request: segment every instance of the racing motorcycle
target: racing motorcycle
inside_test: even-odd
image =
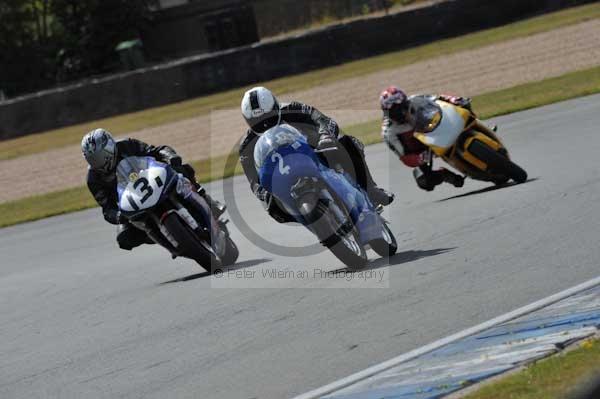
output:
[[[191,181],[174,170],[170,165],[158,161],[152,157],[139,157],[133,156],[124,158],[117,166],[117,180],[118,202],[122,215],[136,227],[146,232],[152,240],[169,250],[173,257],[181,256],[194,260],[208,271],[235,263],[239,254],[238,248],[230,237],[225,221],[214,218],[206,200],[196,192]]]
[[[408,111],[408,118],[415,128],[414,137],[430,149],[430,156],[426,166],[432,167],[432,153],[440,157],[463,174],[476,180],[489,181],[499,185],[505,184],[511,179],[518,183],[527,181],[527,172],[512,161],[506,148],[494,131],[480,122],[472,111],[440,100],[435,101],[427,96],[419,96],[412,99]]]
[[[264,132],[257,141],[254,151],[254,160],[260,183],[271,195],[273,200],[317,236],[321,243],[326,247],[340,260],[351,269],[360,269],[367,264],[366,248],[371,247],[378,255],[386,257],[393,255],[397,249],[397,242],[386,221],[381,215],[382,207],[376,208],[369,199],[367,194],[339,164],[331,168],[322,155],[316,153],[308,143],[306,137],[295,128],[283,123]]]

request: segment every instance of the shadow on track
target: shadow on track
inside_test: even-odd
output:
[[[398,253],[388,258],[379,258],[369,263],[365,268],[354,271],[358,272],[377,269],[389,266],[393,266],[411,262],[421,259],[446,253],[456,249],[456,247],[452,247],[450,248],[441,248],[429,250],[411,250]],[[352,271],[346,268],[340,268],[332,272],[335,273],[342,272],[347,273]]]
[[[254,259],[243,261],[222,269],[224,271],[231,271],[254,266],[272,261],[272,259],[268,258],[261,258],[257,259]],[[212,274],[206,270],[206,272],[198,273],[167,281],[157,284],[162,285],[174,283],[184,282],[201,278],[208,277]]]
[[[435,201],[436,202],[443,202],[451,200],[470,196],[485,193],[515,186],[520,185],[520,184],[514,182],[510,182],[502,185],[495,185],[474,191],[442,199]],[[532,178],[521,184],[525,184],[539,180],[539,178]]]

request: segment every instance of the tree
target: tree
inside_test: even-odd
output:
[[[117,69],[119,65],[115,47],[120,41],[137,38],[140,30],[149,19],[149,6],[154,5],[157,0],[0,0],[0,89],[11,96],[48,87],[59,81],[66,81],[76,79],[93,74],[105,73]]]
[[[43,81],[51,79],[53,72],[53,67],[52,63],[47,62],[47,58],[55,49],[53,43],[49,40],[51,20],[49,13],[49,0],[2,0],[0,7],[0,89],[10,95],[25,91],[36,90],[43,86]]]
[[[72,68],[77,68],[71,73],[80,74],[91,74],[103,73],[114,69],[118,64],[118,58],[114,48],[119,42],[139,37],[139,32],[149,18],[149,7],[155,0],[52,0],[52,10],[57,19],[64,30],[64,39],[62,43],[63,64],[67,59]]]

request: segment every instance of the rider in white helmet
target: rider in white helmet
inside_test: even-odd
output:
[[[177,171],[196,183],[198,191],[207,201],[216,217],[220,216],[225,210],[225,206],[212,199],[200,185],[196,182],[194,169],[188,164],[182,164],[182,159],[173,148],[165,145],[156,147],[132,138],[115,141],[111,134],[106,130],[99,128],[91,131],[84,135],[81,144],[82,153],[88,164],[87,184],[90,191],[101,208],[106,222],[118,225],[117,241],[121,249],[130,250],[144,243],[154,243],[145,232],[136,228],[121,217],[118,205],[116,169],[119,162],[124,158],[130,156],[151,156],[162,162],[168,163]]]
[[[378,187],[372,177],[366,163],[363,144],[356,138],[346,135],[340,135],[340,131],[336,122],[309,105],[298,102],[294,102],[281,104],[269,89],[262,87],[255,87],[244,94],[241,104],[241,110],[244,118],[248,124],[249,128],[239,150],[241,164],[250,183],[252,190],[261,201],[267,201],[268,193],[260,186],[255,168],[253,155],[256,142],[260,134],[282,122],[293,126],[307,136],[308,143],[318,150],[330,150],[338,153],[340,159],[345,160],[346,170],[353,171],[357,181],[367,192],[371,200],[377,205],[388,205],[393,201],[394,195]],[[272,203],[269,214],[279,222],[294,221],[289,214]]]

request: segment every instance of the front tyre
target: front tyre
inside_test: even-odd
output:
[[[163,220],[163,224],[178,244],[177,250],[181,255],[194,260],[205,269],[210,272],[217,268],[221,267],[221,263],[211,249],[209,244],[201,240],[197,235],[180,217],[177,213],[172,212]]]
[[[510,160],[509,158],[494,150],[482,142],[474,139],[468,150],[476,157],[488,165],[488,171],[491,173],[511,178],[518,183],[523,183],[527,181],[527,172]],[[503,179],[497,180],[501,183]]]
[[[351,270],[359,270],[365,267],[368,260],[366,251],[360,241],[358,232],[352,224],[351,219],[346,210],[338,205],[333,201],[319,201],[317,205],[313,210],[309,203],[301,205],[300,209],[323,245],[327,247],[333,254]]]
[[[222,266],[230,266],[234,264],[237,260],[239,256],[239,249],[233,241],[229,236],[227,236],[225,246],[226,244],[225,253],[221,258],[221,262]]]
[[[396,239],[394,235],[389,228],[386,222],[382,222],[383,227],[382,232],[382,237],[371,241],[370,244],[372,249],[380,256],[384,258],[388,258],[394,255],[397,251],[398,247]]]

